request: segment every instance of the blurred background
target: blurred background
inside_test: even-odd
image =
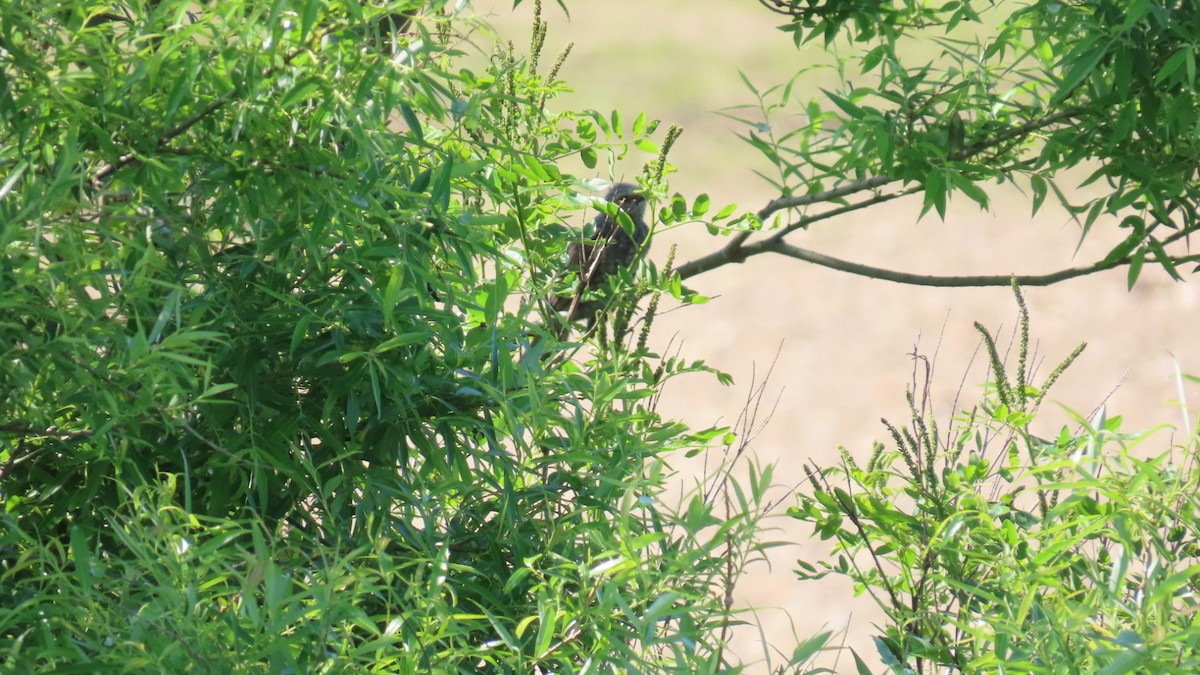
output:
[[[987,370],[973,322],[980,321],[1008,344],[1018,311],[1008,288],[940,289],[906,286],[849,275],[782,257],[760,257],[694,277],[687,284],[712,301],[661,315],[653,336],[660,350],[672,343],[689,359],[699,359],[734,376],[735,385],[724,388],[709,377],[693,376],[668,387],[659,410],[696,428],[732,424],[779,352],[766,392],[764,412],[777,403],[773,417],[751,444],[757,462],[776,464],[778,515],[764,538],[787,542],[740,581],[736,595],[739,606],[753,607],[764,630],[744,629],[737,634],[735,651],[752,673],[786,661],[797,641],[827,629],[840,635],[834,640],[869,656],[878,610],[839,578],[803,583],[794,577],[796,559],[819,560],[829,549],[783,515],[806,462],[836,464],[838,444],[865,461],[874,440],[888,441],[881,417],[902,425],[908,420],[905,390],[914,387],[914,350],[934,360],[933,403],[943,429],[954,412],[977,402]],[[729,203],[753,212],[778,195],[756,172],[771,173],[769,163],[735,136],[745,128],[717,112],[756,102],[739,71],[761,90],[784,83],[805,68],[834,60],[819,47],[795,48],[790,36],[777,30],[780,19],[753,0],[711,2],[620,0],[567,2],[569,17],[551,0],[545,0],[544,17],[550,24],[542,72],[569,41],[575,46],[560,75],[576,91],[551,103],[562,109],[620,110],[629,124],[640,111],[661,122],[658,141],[671,123],[685,129],[669,160],[680,170],[670,177],[671,189],[691,201],[700,193],[711,195],[714,211]],[[1200,284],[1173,282],[1160,268],[1147,268],[1131,292],[1122,269],[1026,291],[1038,368],[1035,385],[1083,340],[1089,347],[1051,392],[1041,430],[1052,434],[1067,418],[1060,405],[1087,415],[1103,403],[1109,416],[1123,415],[1127,432],[1167,423],[1153,447],[1161,450],[1185,433],[1180,398],[1200,401],[1200,387],[1178,388],[1174,368],[1200,375],[1200,350],[1194,337]],[[1077,251],[1081,227],[1051,204],[1031,218],[1029,198],[1011,186],[993,186],[991,212],[982,212],[965,198],[953,199],[944,222],[933,216],[919,220],[920,196],[912,196],[824,222],[792,235],[794,244],[855,262],[921,274],[1040,274],[1099,260],[1119,238],[1101,223]],[[672,243],[678,246],[677,265],[718,249],[725,241],[696,224],[657,235],[649,257],[661,265]],[[528,50],[533,1],[527,0],[514,12],[510,0],[473,5],[522,54]],[[838,82],[832,70],[816,68],[799,77],[793,96],[805,101]],[[650,156],[636,151],[603,179],[633,178]],[[820,661],[837,672],[854,671],[847,653]],[[679,462],[685,488],[697,467]],[[1079,182],[1063,178],[1064,191]]]

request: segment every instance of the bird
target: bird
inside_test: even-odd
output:
[[[621,227],[617,218],[601,211],[593,222],[593,234],[586,240],[571,242],[568,246],[567,271],[577,273],[579,281],[575,296],[554,294],[550,298],[550,305],[556,311],[568,311],[568,322],[579,316],[592,317],[599,308],[595,303],[583,302],[580,296],[587,290],[602,287],[610,276],[622,268],[629,268],[643,252],[649,229],[645,221],[646,202],[641,186],[630,183],[616,183],[605,196],[605,201],[615,203],[621,211],[628,215],[633,225],[632,234]]]

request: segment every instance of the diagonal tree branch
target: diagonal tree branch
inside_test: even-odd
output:
[[[747,258],[764,253],[779,253],[839,270],[901,283],[937,286],[977,286],[1008,285],[1012,275],[987,275],[964,277],[943,277],[912,274],[872,267],[838,259],[788,244],[784,239],[788,234],[817,222],[876,204],[923,191],[925,186],[918,184],[890,193],[878,192],[881,188],[902,180],[886,174],[852,182],[829,190],[810,194],[780,197],[769,202],[755,214],[760,224],[781,210],[844,200],[848,197],[865,191],[878,191],[874,195],[859,202],[843,205],[816,215],[802,217],[760,241],[748,243],[755,231],[745,231],[735,234],[721,249],[680,266],[677,271],[681,279],[686,279],[727,264],[744,262]],[[1032,119],[1022,124],[989,136],[951,154],[949,160],[959,162],[975,158],[989,150],[1024,138],[1050,126],[1079,118],[1084,111],[1078,107],[1071,107]],[[1101,261],[1092,265],[1072,268],[1044,275],[1028,275],[1017,279],[1022,285],[1043,285],[1128,264],[1132,258],[1126,257],[1115,261]]]
[[[741,263],[748,257],[770,251],[764,244],[771,242],[782,243],[785,236],[798,229],[803,229],[816,222],[829,219],[843,214],[921,191],[922,186],[914,186],[900,192],[884,194],[877,194],[860,202],[845,205],[815,215],[803,217],[781,229],[768,238],[754,244],[745,244],[754,231],[742,231],[732,236],[730,240],[722,249],[681,266],[677,270],[682,280],[730,263]],[[835,192],[849,194],[871,188],[863,186],[869,181],[863,181],[850,186],[845,186],[836,190],[805,196],[819,202],[826,200],[820,197]],[[758,213],[771,213],[772,207],[784,199],[774,201]],[[801,198],[786,198],[792,202]]]
[[[1011,285],[1013,278],[1020,286],[1046,286],[1070,279],[1129,265],[1135,256],[1129,255],[1113,260],[1102,260],[1091,264],[1068,268],[1045,274],[1025,275],[983,275],[949,276],[914,274],[881,268],[848,261],[796,246],[771,238],[741,247],[739,254],[743,258],[764,253],[774,253],[801,260],[840,271],[876,279],[911,285],[938,287],[982,287]],[[1171,259],[1172,263],[1200,262],[1200,254]]]
[[[781,197],[770,202],[755,214],[760,221],[764,221],[770,216],[780,210],[839,200],[862,191],[878,189],[898,179],[884,175],[853,182],[836,188],[816,193],[802,195]]]
[[[1013,278],[1021,286],[1047,286],[1062,281],[1111,269],[1129,264],[1132,256],[1127,256],[1114,261],[1101,261],[1088,265],[1069,268],[1046,274],[1036,275],[983,275],[947,276],[912,274],[847,261],[781,242],[776,242],[767,250],[776,253],[840,271],[876,279],[911,285],[939,287],[978,287],[1011,285]]]

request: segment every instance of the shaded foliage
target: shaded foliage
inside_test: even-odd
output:
[[[650,315],[632,332],[636,303],[627,272],[599,291],[614,316],[602,341],[563,340],[542,298],[571,284],[560,264],[571,236],[562,221],[591,203],[588,184],[555,168],[563,158],[582,153],[586,163],[654,145],[644,115],[627,128],[617,114],[552,112],[546,105],[565,85],[537,67],[547,29],[536,21],[528,58],[501,44],[472,71],[469,35],[486,27],[444,2],[133,2],[6,5],[0,25],[0,168],[0,288],[0,396],[0,490],[5,502],[0,633],[9,669],[25,670],[88,664],[131,670],[461,672],[577,668],[594,658],[614,668],[714,669],[723,661],[714,631],[730,616],[711,590],[728,570],[715,551],[750,532],[752,515],[734,529],[701,535],[714,521],[705,502],[679,518],[656,499],[670,473],[665,455],[711,442],[654,412],[654,393],[670,377],[707,368],[645,350]],[[660,156],[644,181],[653,189],[667,166]],[[650,290],[662,276],[651,269],[637,283]]]

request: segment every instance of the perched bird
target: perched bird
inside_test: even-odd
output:
[[[641,253],[649,230],[645,220],[646,201],[638,184],[618,183],[605,195],[605,200],[616,204],[620,210],[628,215],[633,225],[632,235],[620,226],[616,217],[600,212],[594,220],[594,232],[588,240],[572,242],[568,247],[568,270],[578,273],[579,285],[575,296],[552,295],[549,304],[556,311],[570,311],[568,321],[581,316],[591,317],[598,308],[580,298],[584,291],[604,285],[608,277],[621,268],[631,266]]]

